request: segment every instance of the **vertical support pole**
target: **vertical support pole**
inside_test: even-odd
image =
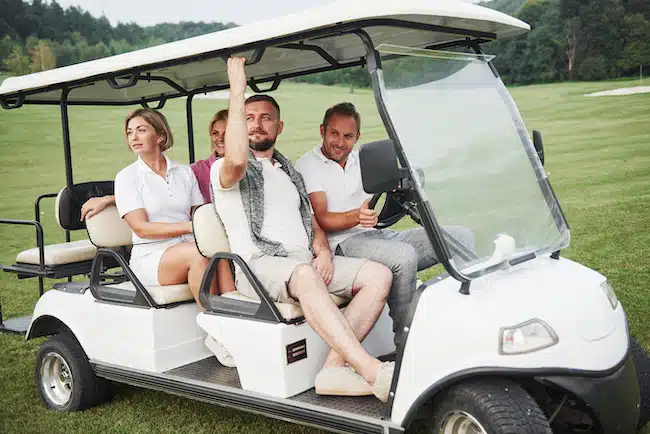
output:
[[[70,90],[69,88],[65,88],[62,92],[60,107],[61,109],[61,116],[65,162],[66,180],[67,187],[71,188],[73,184],[73,179],[71,155],[70,136],[68,113],[68,106],[67,101]]]
[[[193,118],[192,105],[194,94],[190,94],[187,98],[186,103],[187,130],[188,136],[189,162],[191,165],[195,160],[194,138],[193,127]]]
[[[73,179],[71,153],[70,136],[68,112],[68,106],[67,101],[70,90],[69,88],[65,88],[62,92],[61,105],[60,103],[61,111],[61,117],[63,138],[66,178],[66,183],[68,188],[71,188],[74,182]],[[40,295],[43,295],[43,278],[39,276],[39,289]],[[70,242],[70,232],[66,229],[65,234],[66,242]],[[68,277],[68,282],[72,281],[72,277]]]

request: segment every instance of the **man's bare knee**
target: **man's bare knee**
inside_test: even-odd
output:
[[[317,276],[315,271],[311,265],[305,264],[301,264],[294,269],[289,280],[289,292],[292,297],[299,298],[301,297],[305,290],[313,286],[314,281]]]
[[[357,278],[354,284],[355,288],[362,289],[366,287],[371,287],[375,289],[379,295],[385,298],[388,296],[392,282],[393,275],[390,269],[382,264],[372,261],[366,261],[359,271]]]

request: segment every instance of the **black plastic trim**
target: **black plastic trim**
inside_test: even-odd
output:
[[[382,420],[359,416],[353,413],[336,412],[330,409],[301,403],[287,399],[269,397],[233,388],[208,384],[201,382],[191,382],[176,378],[168,374],[156,374],[124,369],[119,367],[104,365],[91,360],[91,365],[98,376],[106,379],[149,389],[157,390],[194,399],[205,402],[261,415],[277,419],[345,433],[385,433],[388,429],[395,433],[405,431],[401,427]]]
[[[165,106],[167,99],[167,98],[162,95],[161,94],[160,99],[157,100],[158,104],[152,109],[156,110],[160,110]],[[151,108],[148,102],[143,101],[140,103],[143,108]]]
[[[107,82],[109,86],[113,89],[117,90],[124,89],[135,86],[140,78],[140,71],[134,71],[134,72],[125,77],[123,74],[119,75],[111,76],[107,77]],[[126,78],[128,82],[124,83],[118,83],[117,80],[119,78]]]
[[[74,184],[73,178],[72,159],[71,155],[70,132],[69,126],[68,105],[67,101],[70,91],[70,87],[63,88],[60,104],[61,118],[63,139],[65,164],[66,182],[68,188],[70,189]]]
[[[195,94],[192,93],[187,96],[186,105],[186,118],[187,126],[188,142],[189,160],[189,164],[195,163],[195,144],[194,139],[193,116],[193,112],[192,107]]]
[[[271,86],[267,89],[263,89],[259,88],[257,80],[255,78],[251,78],[248,82],[249,87],[256,93],[262,93],[271,92],[277,90],[282,80],[280,74],[276,74],[273,79]]]
[[[287,323],[259,281],[242,258],[239,255],[231,253],[221,252],[214,255],[210,260],[202,279],[199,295],[199,299],[204,309],[206,314],[214,314],[232,316],[232,315],[245,317],[259,321],[275,323]],[[209,297],[211,282],[213,277],[217,278],[217,268],[218,262],[222,259],[226,259],[238,265],[260,299],[260,303],[252,317],[243,312],[236,313],[232,310],[222,309],[212,305]]]
[[[0,269],[1,269],[7,272],[18,274],[18,279],[27,279],[41,276],[45,278],[56,279],[66,278],[70,276],[82,275],[90,273],[92,263],[92,260],[82,261],[69,264],[65,264],[53,266],[45,266],[43,270],[39,269],[40,265],[36,264],[17,263],[9,266],[5,265],[0,265]]]
[[[187,95],[188,91],[184,88],[169,78],[168,77],[151,75],[151,73],[149,72],[143,76],[141,75],[138,79],[143,80],[150,82],[155,81],[163,82],[180,93],[180,94]]]
[[[300,50],[303,51],[312,51],[316,53],[322,57],[326,61],[331,65],[335,67],[339,67],[340,63],[323,48],[317,45],[311,44],[306,44],[302,41],[298,43],[292,43],[286,44],[279,46],[279,48]]]
[[[4,109],[8,110],[20,108],[24,104],[25,100],[25,95],[19,95],[14,97],[6,97],[0,98],[0,106]]]
[[[102,301],[130,305],[130,304],[155,308],[161,307],[154,300],[130,268],[124,258],[119,254],[112,250],[104,248],[98,249],[92,264],[90,279],[90,290],[95,299]],[[102,295],[100,289],[101,285],[100,280],[100,274],[103,267],[103,257],[109,257],[114,259],[122,268],[129,280],[134,286],[136,290],[134,301],[121,303],[114,300],[105,299]]]

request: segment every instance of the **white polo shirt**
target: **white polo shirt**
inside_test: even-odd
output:
[[[171,223],[191,220],[191,207],[200,205],[204,203],[195,175],[189,166],[177,163],[165,157],[167,163],[166,174],[166,180],[154,172],[140,157],[132,164],[123,169],[116,175],[114,187],[116,206],[121,217],[134,210],[142,208],[146,210],[149,222],[166,222]],[[137,237],[134,231],[132,239],[134,245],[161,241]]]
[[[290,178],[283,170],[280,163],[272,164],[268,158],[257,158],[262,164],[264,183],[264,220],[261,231],[261,235],[271,240],[279,242],[288,250],[309,248],[309,243],[300,212],[300,198],[297,190]],[[241,256],[243,260],[248,260],[254,255],[263,254],[252,241],[249,223],[243,207],[239,183],[228,189],[222,188],[219,178],[219,170],[225,159],[218,159],[212,166],[210,172],[210,180],[214,196],[214,205],[222,221],[230,243],[231,251]]]
[[[322,153],[321,144],[299,159],[296,164],[296,169],[302,174],[308,194],[321,191],[327,195],[328,212],[346,212],[350,210],[359,208],[363,201],[373,196],[363,190],[358,150],[353,150],[349,155],[344,169],[338,163],[328,158]],[[362,227],[358,226],[346,230],[334,232],[327,232],[330,248],[334,251],[340,242],[351,236],[371,229]]]

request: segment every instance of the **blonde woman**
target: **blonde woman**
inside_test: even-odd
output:
[[[115,179],[115,202],[119,213],[133,231],[133,247],[129,266],[144,285],[170,285],[187,283],[196,300],[200,304],[198,297],[201,281],[209,260],[200,254],[194,242],[192,231],[191,214],[196,207],[204,203],[195,175],[189,166],[170,160],[163,153],[173,146],[173,137],[167,121],[159,111],[141,108],[130,113],[125,120],[125,133],[128,146],[138,156],[136,161],[119,172]],[[219,264],[219,285],[213,280],[211,290],[212,294],[229,292],[235,289],[229,265],[225,260]]]
[[[190,165],[198,181],[200,191],[206,203],[212,203],[209,187],[210,183],[210,169],[213,163],[219,158],[223,157],[225,153],[225,146],[224,148],[226,127],[228,116],[228,110],[224,109],[217,112],[211,119],[208,132],[209,132],[211,144],[211,155],[206,159],[196,161]]]

